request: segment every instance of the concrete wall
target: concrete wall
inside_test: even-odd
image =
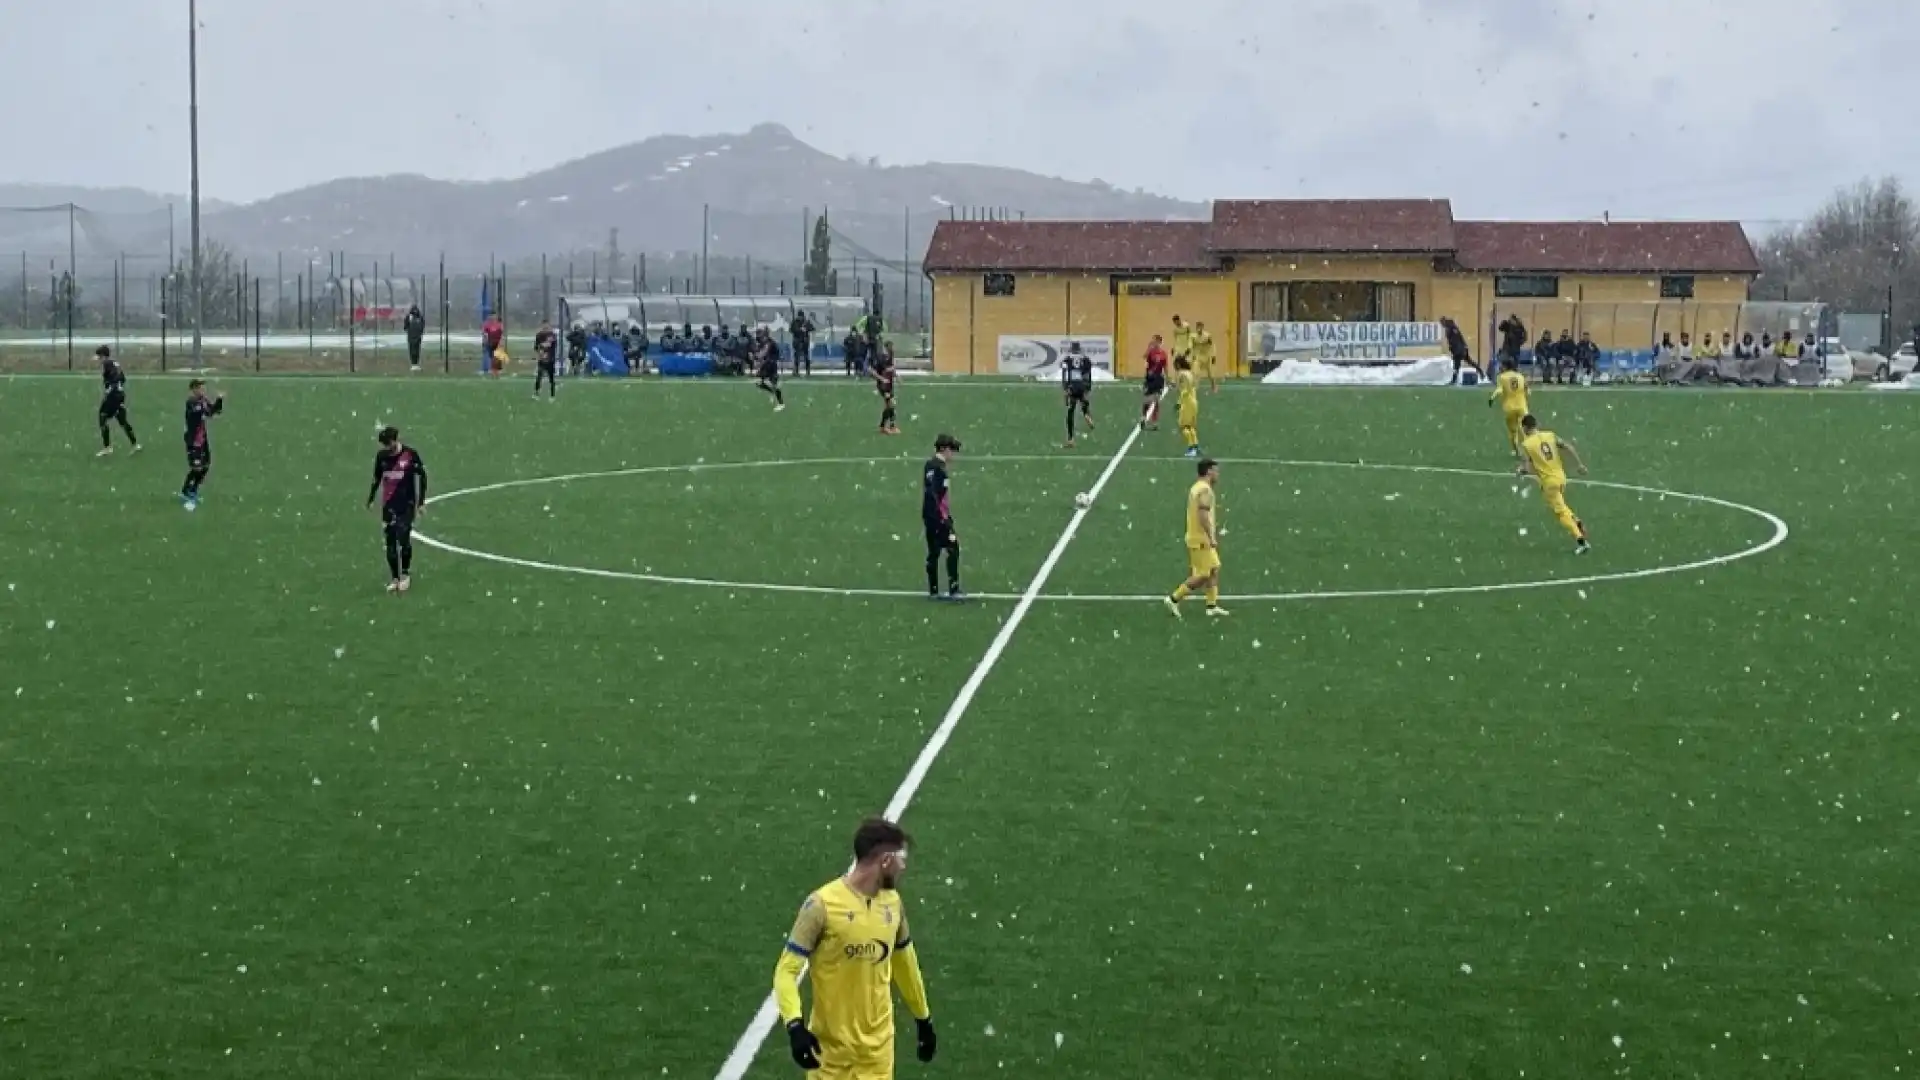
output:
[[[983,273],[933,275],[933,351],[935,370],[944,373],[993,374],[997,370],[1000,335],[1085,337],[1113,335],[1116,303],[1106,275],[1062,274],[1016,274],[1014,296],[985,296]]]

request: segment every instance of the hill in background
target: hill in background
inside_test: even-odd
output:
[[[957,207],[1003,208],[1032,217],[1093,220],[1124,218],[1173,219],[1205,217],[1205,205],[997,167],[938,163],[892,166],[828,155],[776,125],[763,125],[738,135],[656,137],[574,160],[522,178],[485,182],[453,182],[409,175],[336,179],[240,206],[204,205],[205,234],[245,258],[300,260],[345,251],[353,261],[396,258],[403,273],[432,266],[444,253],[450,267],[605,250],[615,227],[624,253],[699,252],[703,207],[710,207],[710,254],[796,267],[803,259],[808,215],[828,210],[842,255],[918,263],[935,223]],[[176,244],[185,249],[186,214],[179,198],[122,189],[81,189],[47,185],[0,185],[0,206],[80,204],[90,213],[80,228],[83,260],[117,252],[165,253],[168,204],[175,204]],[[0,273],[10,248],[64,257],[67,225],[65,214],[0,214]]]

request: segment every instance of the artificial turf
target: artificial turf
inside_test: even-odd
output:
[[[875,435],[876,401],[858,384],[792,382],[780,415],[747,383],[566,385],[557,404],[531,402],[526,382],[231,379],[202,509],[180,510],[179,380],[137,379],[130,400],[147,452],[96,461],[90,380],[0,381],[6,500],[0,515],[0,913],[0,1074],[25,1077],[711,1077],[759,1005],[795,905],[843,866],[852,824],[884,805],[1015,605],[924,601],[918,467],[939,429],[965,439],[953,490],[970,590],[1024,592],[1124,437],[1136,392],[1102,387],[1097,433],[1063,452],[1057,390],[903,380],[901,439]],[[1142,437],[1113,475],[929,774],[905,820],[918,844],[906,891],[943,1038],[931,1076],[1884,1076],[1914,1070],[1916,783],[1911,484],[1920,448],[1902,395],[1540,391],[1535,411],[1584,450],[1599,481],[1712,496],[1779,515],[1792,531],[1776,549],[1682,573],[1514,591],[1258,601],[1240,595],[1477,587],[1706,561],[1768,542],[1773,525],[1739,509],[1624,488],[1572,487],[1598,550],[1578,561],[1536,498],[1515,498],[1497,416],[1470,392],[1231,390],[1203,399],[1206,448],[1221,457],[1227,621],[1172,620],[1152,602],[1060,599],[1159,594],[1181,577],[1180,497],[1192,472],[1169,429]],[[377,522],[364,508],[377,422],[401,425],[442,493],[533,478],[579,477],[468,494],[430,507],[420,529],[465,549],[624,574],[901,592],[903,596],[772,592],[540,570],[421,548],[410,595],[386,596]],[[751,1075],[792,1075],[775,1039]]]

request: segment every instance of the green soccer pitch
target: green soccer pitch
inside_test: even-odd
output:
[[[1915,1070],[1920,820],[1914,487],[1920,404],[1899,395],[1539,390],[1535,410],[1595,468],[1568,492],[1597,546],[1578,560],[1536,497],[1516,497],[1498,417],[1477,392],[1230,390],[1203,398],[1205,447],[1220,458],[1227,620],[1171,619],[1153,599],[1181,579],[1181,498],[1193,474],[1170,423],[1127,446],[1138,390],[1101,386],[1095,434],[1063,452],[1059,392],[1047,386],[902,380],[900,438],[876,435],[877,401],[864,385],[789,379],[783,414],[748,383],[563,385],[558,403],[533,403],[522,381],[230,378],[202,506],[180,509],[182,380],[136,376],[129,401],[146,453],[95,459],[96,379],[0,379],[5,502],[0,534],[0,1074],[23,1077],[715,1077],[763,1005],[782,938],[803,895],[844,868],[853,825],[901,793],[916,851],[904,887],[941,1034],[941,1059],[923,1070],[902,1045],[902,1077],[1887,1076]],[[442,496],[420,520],[421,545],[410,595],[387,596],[378,520],[364,508],[378,422],[401,425]],[[941,430],[964,438],[953,491],[971,604],[925,601],[918,468]],[[745,1075],[797,1075],[774,1037]],[[1112,474],[1076,528],[1074,498]]]

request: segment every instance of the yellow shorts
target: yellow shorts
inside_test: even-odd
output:
[[[1207,545],[1188,544],[1190,579],[1206,578],[1219,569],[1221,564],[1217,548]]]
[[[1543,499],[1547,506],[1556,516],[1572,514],[1565,500],[1565,481],[1552,483],[1542,482],[1541,489]]]
[[[1505,424],[1511,442],[1519,443],[1521,436],[1521,424],[1526,412],[1505,411],[1504,416]]]
[[[803,1073],[807,1080],[893,1080],[894,1074],[893,1064],[890,1058],[873,1058],[849,1063],[832,1061],[823,1058],[820,1069]]]

